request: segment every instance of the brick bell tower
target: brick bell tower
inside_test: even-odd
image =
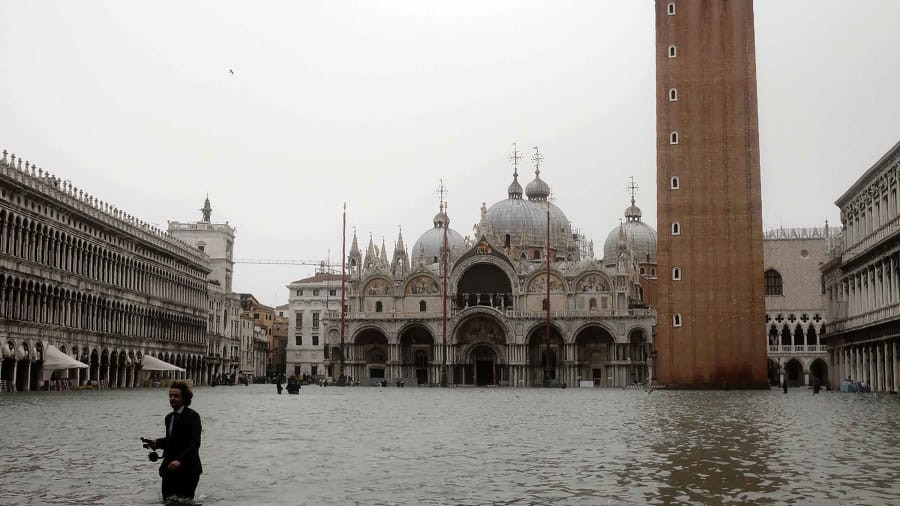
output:
[[[658,306],[656,374],[660,384],[689,388],[767,388],[764,276],[753,0],[656,0],[656,62],[658,245]]]

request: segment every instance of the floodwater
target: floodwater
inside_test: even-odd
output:
[[[813,393],[806,389],[747,392],[689,392],[604,389],[347,388],[307,386],[298,395],[277,395],[273,385],[196,388],[193,406],[203,417],[202,457],[204,468],[195,502],[213,505],[250,504],[370,505],[393,504],[576,504],[713,503],[881,504],[900,503],[900,395]],[[159,477],[138,436],[161,436],[168,407],[165,389],[0,394],[0,504],[160,504]]]

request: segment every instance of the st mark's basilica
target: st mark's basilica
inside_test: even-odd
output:
[[[452,385],[507,385],[511,386],[574,385],[587,381],[599,386],[624,386],[651,379],[652,361],[650,354],[655,312],[648,304],[656,282],[656,232],[641,221],[641,212],[632,199],[623,222],[607,235],[602,260],[594,259],[593,245],[574,229],[564,211],[549,201],[550,187],[541,177],[538,157],[534,179],[522,189],[516,168],[504,199],[488,207],[483,204],[474,236],[468,240],[450,227],[450,219],[442,205],[431,224],[408,250],[400,232],[392,255],[369,240],[365,253],[360,250],[355,232],[348,257],[348,285],[345,320],[343,369],[350,380],[370,384],[382,381],[410,384],[439,384],[443,370]],[[332,378],[338,378],[341,365],[340,311],[324,313],[322,323],[327,339],[324,365]],[[445,226],[447,250],[447,317],[445,330],[442,297]],[[550,259],[548,297],[547,255]]]

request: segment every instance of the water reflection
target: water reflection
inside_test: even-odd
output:
[[[202,454],[205,472],[198,487],[199,501],[205,504],[533,504],[793,502],[814,504],[887,503],[900,501],[900,401],[894,396],[826,393],[816,396],[798,389],[786,396],[779,392],[657,392],[651,395],[632,390],[453,389],[304,387],[300,396],[276,395],[273,386],[198,388],[193,405],[204,419]],[[0,453],[0,504],[159,504],[159,480],[137,437],[162,434],[162,420],[168,408],[164,390],[12,394],[0,397],[0,421],[4,430]]]

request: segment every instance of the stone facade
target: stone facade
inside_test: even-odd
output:
[[[443,206],[432,221],[435,228],[426,230],[408,253],[401,232],[391,255],[384,244],[378,249],[370,238],[364,257],[354,233],[349,259],[343,351],[341,347],[340,308],[324,312],[324,333],[329,350],[324,362],[329,376],[336,380],[342,373],[363,383],[434,384],[536,386],[548,384],[623,386],[650,380],[652,365],[649,358],[655,312],[643,306],[640,269],[656,267],[639,265],[623,226],[616,227],[614,256],[608,263],[582,255],[590,251],[559,208],[548,205],[549,185],[538,176],[522,191],[516,168],[507,199],[483,210],[475,240],[465,240],[449,227],[449,218]],[[546,241],[549,220],[554,234]]]
[[[897,391],[900,384],[900,361],[898,355],[900,344],[900,204],[898,200],[898,178],[900,174],[900,143],[897,143],[835,202],[840,209],[842,226],[841,240],[833,245],[822,268],[830,326],[824,342],[829,345],[833,365],[831,379],[833,383],[848,379],[864,382],[874,391]]]
[[[168,221],[168,233],[194,248],[206,256],[210,271],[207,286],[209,305],[207,317],[207,359],[208,365],[206,383],[217,375],[223,381],[237,375],[240,367],[240,320],[241,316],[240,297],[231,290],[233,267],[233,248],[236,229],[227,223],[212,223],[211,218],[212,210],[209,199],[205,198],[201,220],[196,222]]]
[[[765,314],[760,178],[753,13],[753,0],[672,1],[656,0],[657,141],[657,214],[659,227],[657,305],[657,372],[659,381],[674,387],[766,387],[766,347],[756,334]]]
[[[831,368],[830,357],[823,342],[823,333],[826,329],[825,299],[823,294],[820,269],[826,258],[829,245],[839,233],[827,226],[823,228],[776,229],[766,232],[764,240],[765,277],[766,283],[766,321],[765,332],[768,349],[770,385],[777,386],[787,379],[789,386],[810,385],[816,378],[823,384],[828,381]]]
[[[91,384],[102,387],[128,387],[141,385],[140,363],[147,353],[188,370],[174,375],[202,383],[208,370],[206,325],[208,310],[207,277],[210,270],[208,257],[201,251],[58,178],[5,152],[0,163],[0,370],[0,388],[29,391],[43,383],[42,354],[49,345],[91,366],[87,369],[58,370],[50,379],[69,386]]]
[[[285,354],[286,336],[282,332],[277,337],[275,332],[276,322],[276,316],[274,308],[260,303],[251,293],[238,294],[240,300],[241,318],[250,320],[259,328],[267,343],[266,375],[284,374],[285,370]]]
[[[341,276],[321,271],[313,276],[298,280],[287,285],[289,292],[289,300],[287,314],[289,321],[286,370],[289,375],[318,377],[329,375],[325,363],[326,354],[329,350],[325,343],[325,318],[329,313],[340,309],[340,298]]]

